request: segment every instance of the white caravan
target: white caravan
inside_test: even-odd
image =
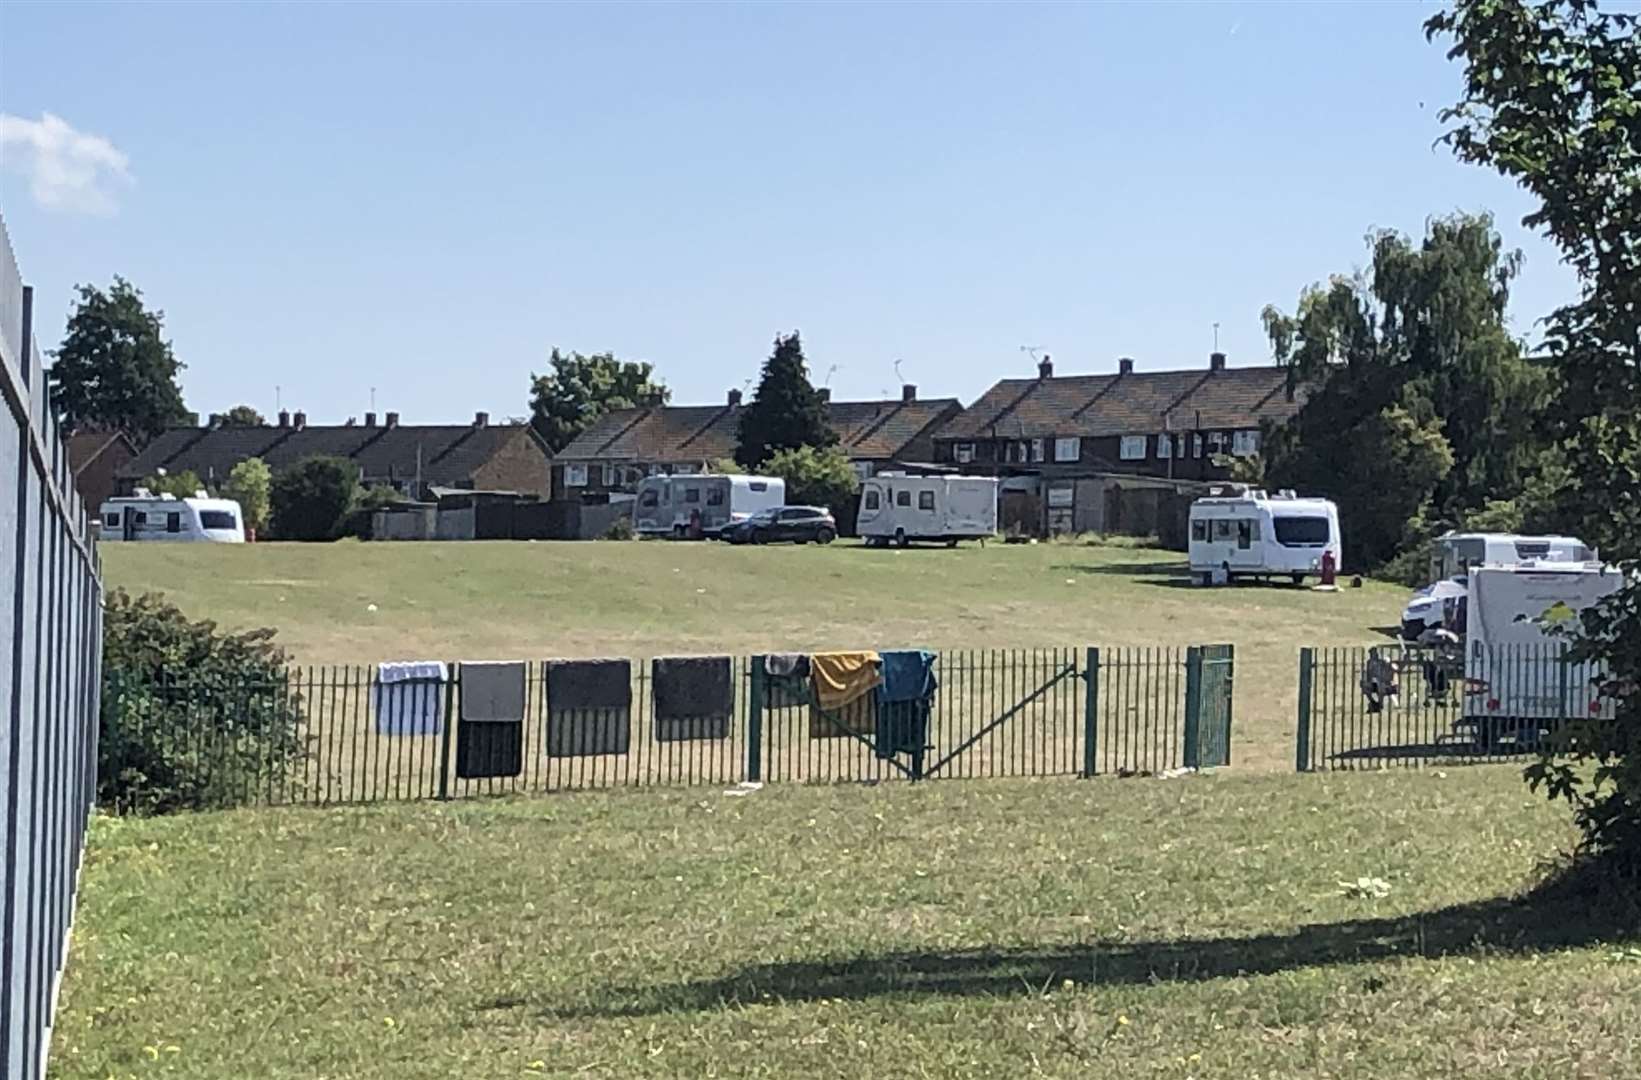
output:
[[[786,492],[784,479],[763,476],[702,474],[647,477],[640,482],[633,513],[635,531],[641,536],[686,538],[697,529],[704,536],[714,537],[727,525],[744,520],[759,511],[784,505]]]
[[[1342,569],[1342,548],[1337,508],[1332,501],[1316,498],[1301,498],[1286,490],[1271,494],[1263,490],[1234,486],[1210,489],[1210,495],[1193,502],[1190,508],[1189,563],[1193,581],[1206,585],[1220,575],[1227,581],[1240,577],[1290,577],[1296,584],[1320,572],[1324,555],[1331,552],[1335,571]]]
[[[104,541],[142,541],[243,543],[245,538],[241,508],[237,502],[227,499],[207,498],[202,491],[197,497],[178,498],[169,494],[153,495],[139,488],[134,496],[113,498],[103,503],[99,511],[99,538]]]
[[[945,475],[916,476],[884,471],[863,482],[857,516],[857,531],[869,546],[897,545],[903,547],[915,542],[941,542],[954,547],[959,541],[992,537],[997,531],[998,482],[995,478]]]
[[[1433,544],[1430,565],[1430,583],[1414,592],[1402,614],[1402,636],[1411,641],[1426,630],[1442,625],[1445,602],[1467,594],[1467,572],[1473,565],[1524,565],[1537,561],[1580,563],[1596,561],[1597,553],[1577,538],[1552,535],[1529,536],[1501,533],[1450,533],[1437,538]]]
[[[1503,735],[1514,735],[1517,741],[1534,740],[1556,720],[1600,714],[1607,705],[1597,692],[1601,668],[1595,663],[1568,664],[1560,656],[1569,644],[1565,634],[1576,629],[1583,611],[1619,589],[1623,582],[1622,572],[1593,562],[1470,567],[1466,597],[1455,603],[1454,627],[1462,630],[1465,652],[1465,721],[1476,726],[1479,739],[1489,744]]]

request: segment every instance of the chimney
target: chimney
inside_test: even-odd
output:
[[[367,411],[364,415],[364,426],[367,428],[374,428],[376,425],[377,416],[375,412],[371,411]]]
[[[736,408],[740,406],[742,402],[742,391],[738,389],[730,389],[727,394],[727,406],[730,408]]]
[[[915,384],[904,384],[902,388],[902,402],[914,402],[917,398],[917,388]]]
[[[387,412],[385,415],[385,426],[390,429],[398,427],[401,415],[397,412]]]
[[[1124,357],[1119,359],[1119,374],[1132,374],[1134,371],[1134,358]]]
[[[207,426],[212,429],[218,428],[222,423],[222,419],[220,415],[216,413],[211,413],[208,418],[208,422]]]
[[[291,416],[288,410],[281,410],[278,414],[277,422],[279,428],[289,428],[291,424]]]
[[[479,411],[474,415],[473,428],[482,429],[488,426],[489,420],[489,412]]]
[[[1224,371],[1226,364],[1226,353],[1215,351],[1210,354],[1210,371]]]
[[[1040,379],[1050,379],[1053,375],[1053,371],[1052,356],[1045,354],[1043,358],[1038,365],[1038,373]]]
[[[292,422],[295,429],[299,431],[305,429],[307,422],[306,412],[298,411],[292,416]]]
[[[831,400],[831,393],[828,387],[816,388],[816,393],[819,400],[822,404],[829,404]]]

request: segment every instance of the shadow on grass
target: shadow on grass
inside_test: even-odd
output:
[[[913,995],[986,996],[1034,995],[1069,981],[1076,985],[1145,984],[1263,975],[1326,966],[1403,959],[1535,953],[1641,938],[1641,906],[1630,902],[1599,910],[1566,888],[1549,887],[1520,898],[1496,898],[1408,916],[1306,926],[1294,932],[1237,937],[1098,943],[1039,950],[1023,949],[891,953],[825,962],[772,963],[748,968],[722,979],[643,988],[610,988],[602,1005],[547,1013],[560,1017],[632,1017],[780,1001],[793,1002]]]
[[[1443,760],[1456,764],[1497,762],[1502,759],[1514,760],[1536,752],[1537,747],[1524,743],[1498,743],[1489,748],[1474,741],[1451,741],[1413,744],[1371,746],[1336,752],[1329,756],[1329,760],[1338,762],[1394,760],[1398,759]]]
[[[1142,576],[1159,576],[1177,579],[1189,585],[1189,570],[1185,562],[1149,562],[1093,565],[1083,564],[1061,564],[1053,566],[1052,570],[1070,573],[1094,575],[1131,577]]]

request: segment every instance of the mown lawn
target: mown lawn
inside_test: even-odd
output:
[[[1395,625],[1407,590],[1378,583],[1330,594],[1281,585],[1205,590],[1188,587],[1181,554],[1166,551],[1081,544],[999,545],[878,552],[857,546],[740,548],[717,544],[635,543],[467,543],[367,544],[349,542],[330,545],[103,545],[109,585],[164,592],[189,613],[235,627],[271,626],[302,661],[339,664],[396,659],[533,659],[554,656],[653,655],[724,650],[737,653],[855,647],[999,648],[1176,645],[1228,642],[1238,646],[1234,759],[1242,769],[1292,770],[1299,646],[1357,644],[1383,639],[1374,629]]]
[[[727,1076],[1384,1077],[1467,1075],[1598,1078],[1641,1075],[1641,942],[1636,925],[1599,921],[1576,907],[1508,901],[1569,838],[1564,812],[1529,794],[1510,767],[1327,776],[1213,775],[1166,781],[946,782],[827,788],[773,787],[736,799],[715,791],[662,791],[310,811],[260,811],[96,822],[55,1041],[56,1077],[333,1077]],[[1385,895],[1340,886],[1361,877],[1382,879]]]

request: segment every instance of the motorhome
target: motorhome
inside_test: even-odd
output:
[[[139,541],[244,543],[245,537],[241,507],[233,500],[207,497],[204,492],[181,498],[168,494],[155,495],[139,488],[133,496],[108,499],[99,509],[99,538],[104,541]]]
[[[634,507],[634,529],[640,536],[683,538],[694,536],[715,537],[728,525],[744,520],[758,511],[784,505],[786,492],[785,482],[781,478],[744,475],[695,474],[650,476],[640,482]]]
[[[1468,571],[1466,596],[1450,605],[1450,623],[1464,644],[1466,688],[1463,721],[1474,726],[1480,741],[1488,744],[1509,736],[1520,742],[1535,741],[1558,720],[1599,714],[1611,705],[1599,695],[1600,667],[1592,661],[1573,665],[1563,657],[1584,611],[1621,587],[1623,573],[1595,562],[1535,564],[1472,566]]]
[[[1503,566],[1543,562],[1584,563],[1598,559],[1597,552],[1575,537],[1551,535],[1527,536],[1502,533],[1450,533],[1437,538],[1432,545],[1429,583],[1413,593],[1403,610],[1401,624],[1403,638],[1412,640],[1428,629],[1442,625],[1445,604],[1453,599],[1465,595],[1468,587],[1467,571],[1473,566],[1485,564]]]
[[[939,542],[951,547],[964,540],[981,540],[993,536],[997,531],[998,481],[990,477],[940,475],[909,475],[897,472],[880,472],[863,483],[857,513],[857,530],[869,546],[893,545],[904,547],[917,542]]]
[[[1297,584],[1321,572],[1325,555],[1331,554],[1334,569],[1342,567],[1342,548],[1337,506],[1327,499],[1298,497],[1291,489],[1270,494],[1261,489],[1231,485],[1210,489],[1210,494],[1193,502],[1190,508],[1189,565],[1193,580],[1200,585],[1243,577],[1264,578],[1287,577]]]

